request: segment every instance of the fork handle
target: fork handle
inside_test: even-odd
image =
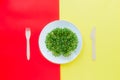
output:
[[[27,59],[29,62],[30,58],[30,42],[28,38],[27,40],[27,51],[26,49],[27,52],[26,53]]]

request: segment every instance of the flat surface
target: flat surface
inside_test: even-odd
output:
[[[82,37],[79,30],[77,29],[75,25],[67,21],[61,20],[56,20],[54,21],[53,21],[47,24],[43,29],[40,34],[39,39],[39,47],[43,55],[48,61],[58,64],[63,64],[68,63],[72,61],[79,55],[82,48]],[[66,57],[62,56],[62,55],[58,57],[55,57],[52,53],[52,52],[48,50],[45,43],[46,37],[48,34],[49,33],[53,30],[57,28],[66,28],[70,29],[73,33],[75,33],[78,39],[78,41],[77,48],[73,51],[72,51],[70,56]]]
[[[61,1],[55,0],[0,0],[0,80],[55,80],[108,80],[120,80],[120,46],[119,48],[120,42],[120,36],[119,38],[120,30],[120,0],[59,0]],[[40,53],[38,45],[38,39],[40,32],[45,25],[50,22],[54,20],[59,20],[59,15],[60,19],[69,21],[76,25],[79,30],[80,30],[83,37],[83,48],[79,56],[72,62],[61,66],[53,64],[46,60]],[[30,27],[32,31],[31,40],[31,59],[29,63],[26,59],[26,42],[25,35],[24,31],[26,26]],[[97,53],[96,57],[96,61],[92,61],[92,49],[90,36],[93,26],[96,26],[96,53]],[[59,7],[60,9],[60,15],[59,14]]]
[[[69,21],[76,25],[81,32],[81,33],[83,37],[83,47],[82,51],[78,57],[72,62],[68,64],[62,65],[61,66],[61,80],[120,80],[120,35],[119,37],[120,31],[120,0],[60,0],[60,19]],[[94,25],[95,27],[96,25],[96,61],[92,61],[92,45],[90,35]]]
[[[38,41],[39,35],[43,27],[48,23],[54,20],[58,20],[59,18],[59,7],[58,0],[0,0],[0,80],[60,80],[60,65],[58,65],[51,63],[44,58],[41,53],[38,46]],[[31,56],[30,61],[27,60],[26,55],[26,46],[25,29],[26,27],[30,27],[31,31],[30,46]]]

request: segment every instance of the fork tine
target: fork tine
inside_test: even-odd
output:
[[[26,28],[26,31],[30,31],[30,28]]]

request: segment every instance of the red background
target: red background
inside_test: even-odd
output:
[[[58,20],[59,18],[59,1],[57,0],[0,0],[0,80],[60,80],[60,65],[57,65],[47,61],[41,54],[39,49],[38,42],[39,35],[43,27],[48,23],[54,20]],[[30,41],[31,49],[31,57],[30,61],[27,61],[26,56],[26,46],[25,29],[26,27],[30,27],[31,29],[31,37]]]

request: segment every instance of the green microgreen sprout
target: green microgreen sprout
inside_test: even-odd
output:
[[[46,44],[47,49],[53,53],[53,55],[57,57],[58,56],[63,55],[65,57],[69,56],[70,54],[71,56],[72,51],[73,51],[77,48],[78,40],[77,35],[70,30],[71,29],[65,28],[57,28],[53,29],[50,33],[47,34],[45,42]]]

